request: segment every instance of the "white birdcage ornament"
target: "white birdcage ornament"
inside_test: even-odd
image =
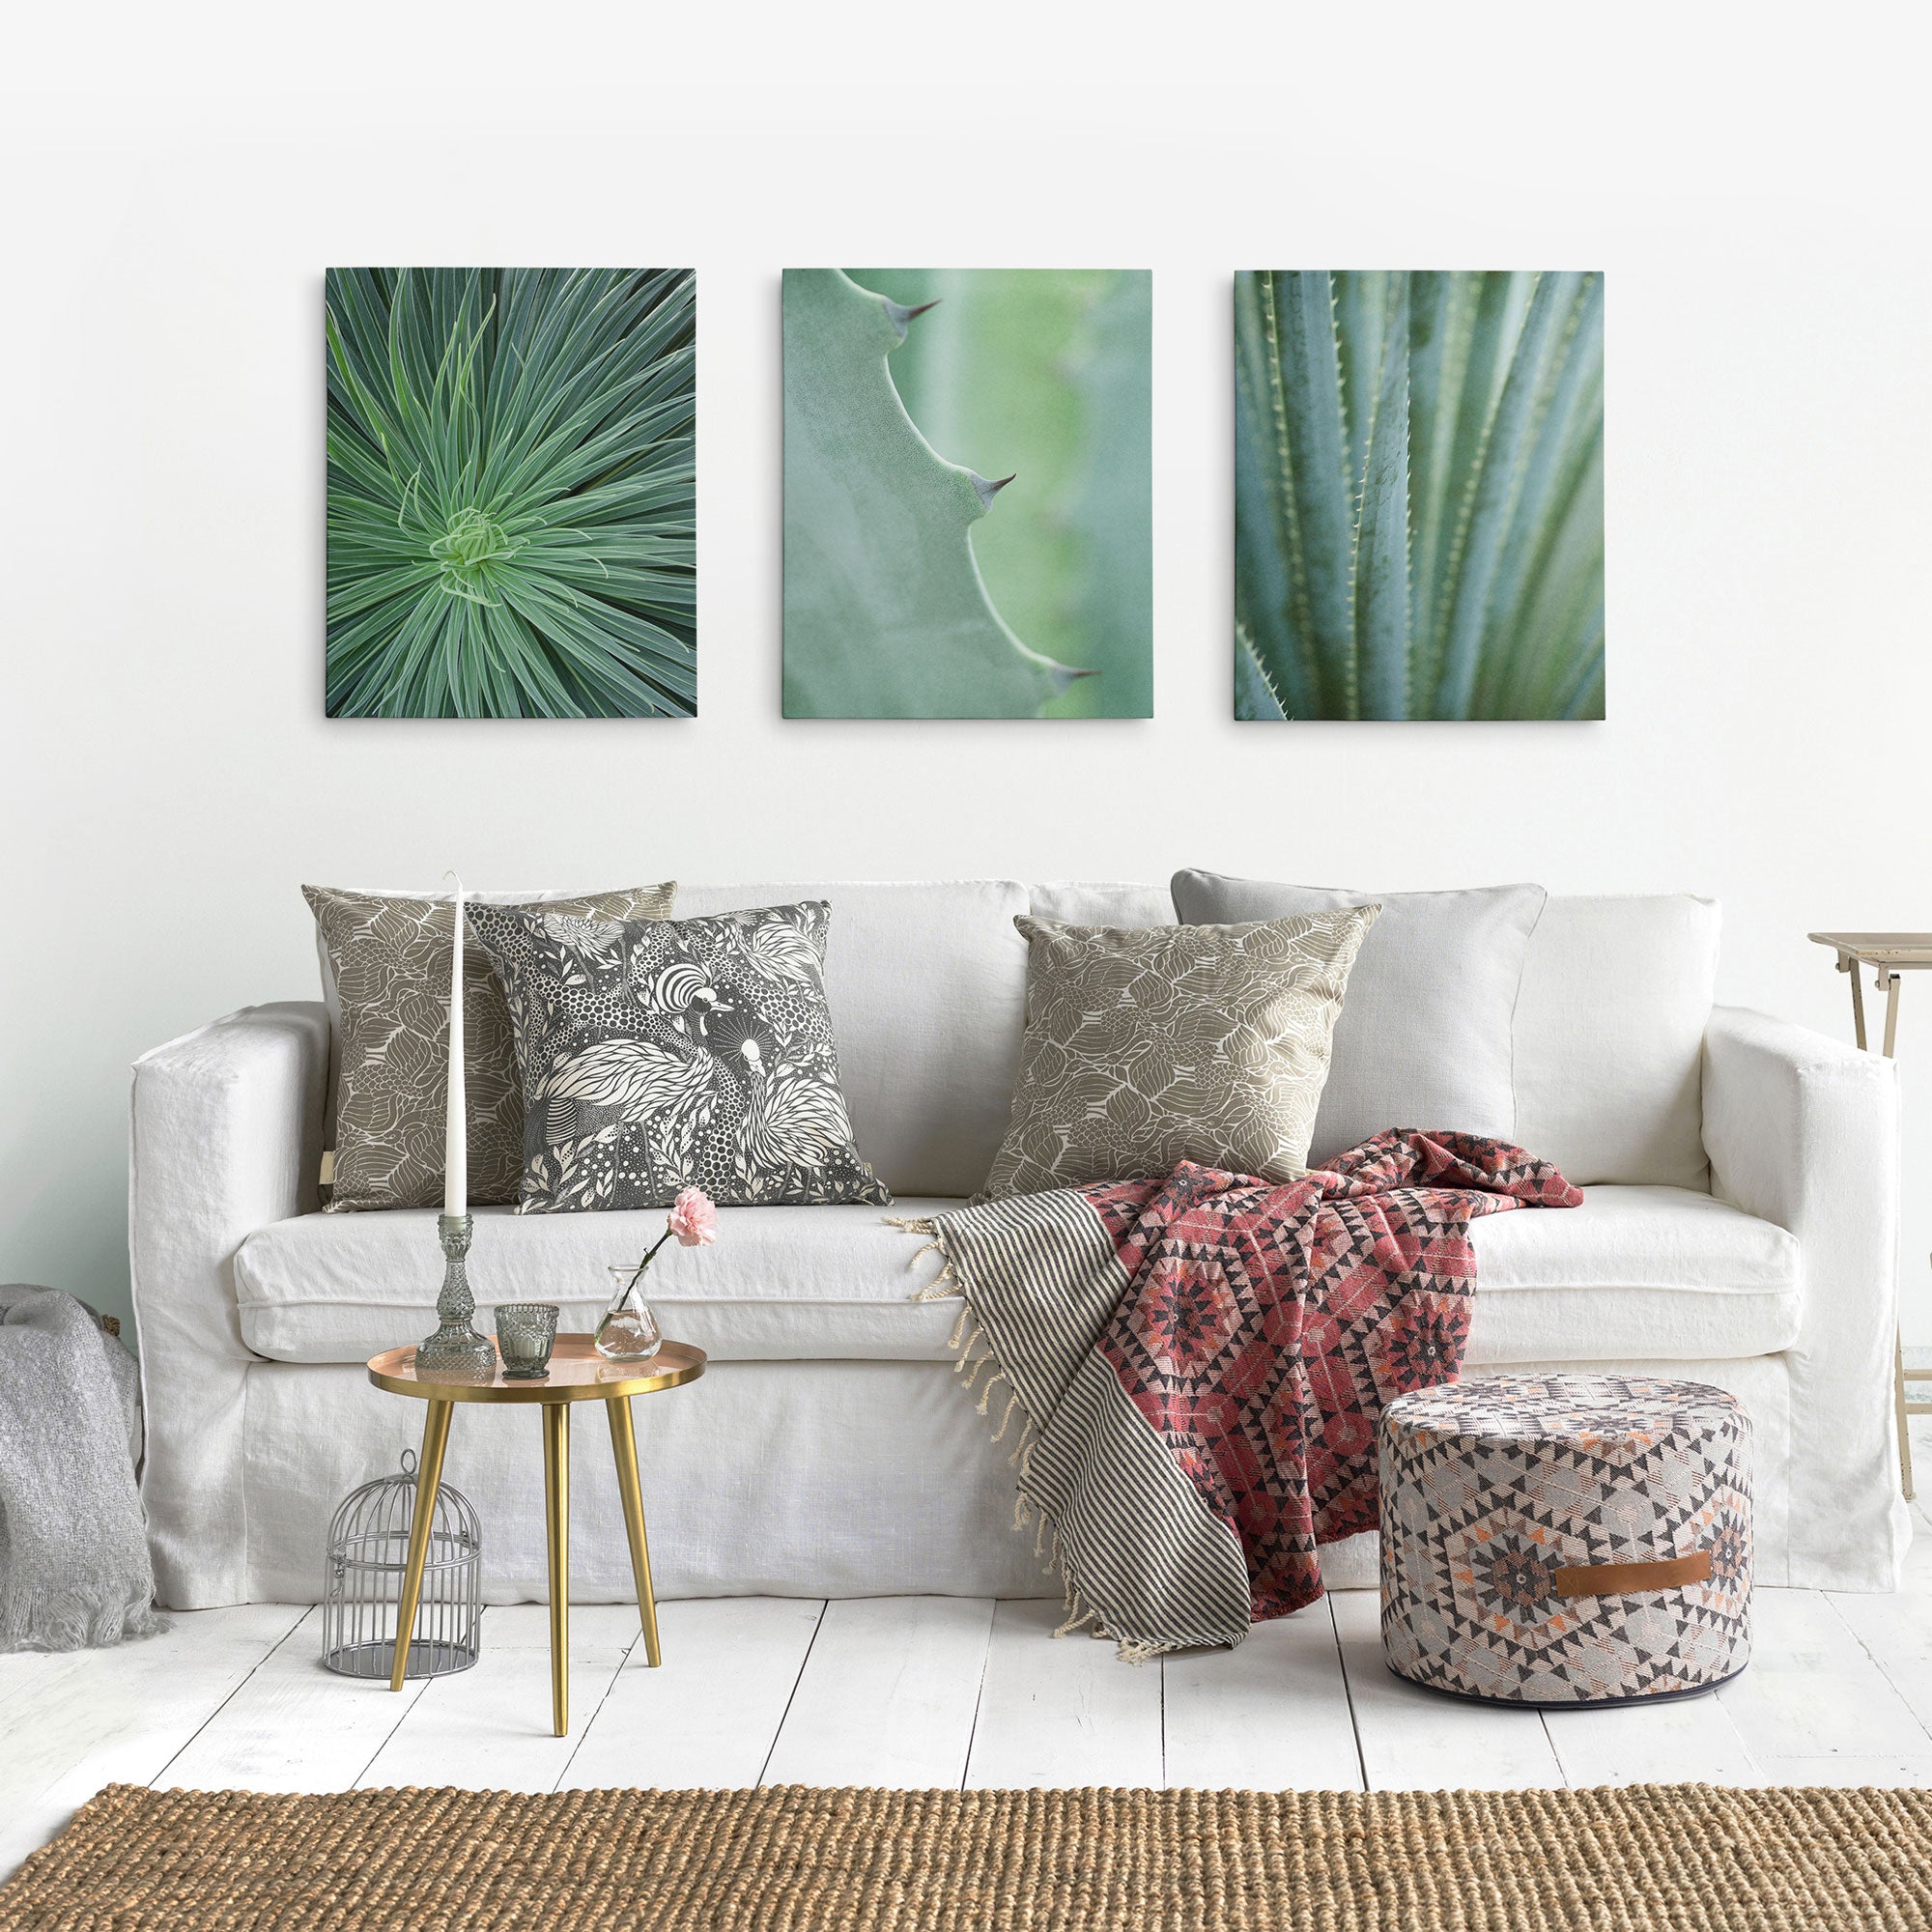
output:
[[[356,1489],[342,1502],[331,1520],[327,1547],[323,1662],[328,1668],[356,1678],[388,1680],[392,1672],[398,1610],[415,1506],[415,1455],[405,1449],[399,1474],[380,1478]],[[446,1482],[439,1486],[405,1675],[412,1679],[453,1674],[476,1664],[480,1642],[480,1527],[474,1507]]]

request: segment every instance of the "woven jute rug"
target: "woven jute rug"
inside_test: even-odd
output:
[[[602,1932],[602,1928],[759,1928],[759,1932],[1087,1932],[1087,1928],[1402,1932],[1708,1932],[1824,1931],[1932,1925],[1932,1792],[1857,1789],[1729,1790],[1698,1785],[1513,1793],[1269,1794],[1096,1790],[962,1793],[786,1788],[714,1792],[582,1791],[545,1796],[426,1790],[278,1796],[112,1786],[0,1891],[0,1932],[189,1932],[408,1929],[412,1932]]]

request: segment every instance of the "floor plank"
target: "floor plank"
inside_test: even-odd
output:
[[[306,1614],[301,1606],[246,1605],[174,1615],[169,1633],[105,1650],[63,1654],[20,1653],[0,1660],[0,1880],[63,1826],[73,1811],[110,1782],[153,1782],[193,1735]]]
[[[637,1645],[587,1726],[560,1782],[563,1788],[749,1788],[758,1784],[825,1607],[817,1600],[731,1598],[663,1604],[658,1607],[663,1663],[655,1671],[644,1664],[641,1644]]]
[[[1162,1670],[1159,1661],[1138,1665],[1121,1662],[1115,1644],[1078,1633],[1056,1641],[1052,1634],[1066,1616],[1059,1598],[1002,1602],[997,1607],[964,1782],[972,1789],[1060,1788],[1107,1785],[1158,1787],[1162,1778]]]
[[[1753,1653],[1749,1667],[1717,1692],[1755,1759],[1769,1774],[1773,1758],[1846,1756],[1918,1758],[1932,1754],[1932,1737],[1862,1646],[1852,1640],[1844,1618],[1820,1592],[1766,1590],[1755,1593],[1752,1606]]]
[[[557,1785],[618,1674],[640,1633],[637,1611],[629,1605],[574,1605],[570,1633],[570,1734],[558,1739],[552,1728],[548,1605],[529,1604],[491,1607],[484,1612],[478,1662],[471,1670],[429,1683],[356,1781],[364,1787],[454,1786],[470,1789],[550,1791]]]
[[[1820,1757],[1794,1756],[1766,1760],[1768,1783],[1789,1787],[1804,1786],[1921,1788],[1932,1787],[1932,1754],[1910,1756],[1867,1756],[1845,1754]],[[1932,1470],[1932,1453],[1919,1466]]]
[[[424,1690],[428,1679],[410,1682],[396,1694],[385,1682],[352,1679],[326,1668],[320,1660],[322,1608],[311,1609],[288,1638],[260,1664],[152,1781],[166,1786],[283,1792],[337,1791],[352,1788]]]
[[[1164,1660],[1165,1780],[1169,1787],[1277,1789],[1362,1789],[1362,1773],[1330,1600],[1258,1628],[1237,1650],[1178,1654]]]
[[[1714,1693],[1692,1698],[1591,1711],[1549,1708],[1544,1712],[1545,1727],[1568,1783],[1575,1787],[1663,1782],[1704,1782],[1731,1787],[1765,1783],[1766,1775],[1752,1756],[1728,1711]]]
[[[1841,1622],[1845,1624],[1921,1724],[1932,1728],[1932,1525],[1924,1519],[1921,1504],[1914,1504],[1915,1541],[1907,1555],[1898,1594],[1830,1593],[1828,1599]],[[1932,1443],[1927,1443],[1925,1458],[1928,1484],[1932,1484]]]
[[[1347,1591],[1331,1598],[1369,1789],[1516,1789],[1561,1786],[1566,1780],[1540,1716],[1534,1711],[1461,1702],[1405,1682],[1389,1671],[1381,1657],[1378,1595],[1372,1591]]]
[[[772,1751],[762,1782],[916,1788],[959,1785],[964,1777],[995,1609],[992,1600],[923,1597],[841,1600],[829,1603]]]

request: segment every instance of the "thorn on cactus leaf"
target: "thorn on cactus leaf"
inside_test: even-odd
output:
[[[990,509],[994,498],[1000,491],[1015,480],[1017,472],[1012,472],[1004,478],[988,480],[974,472],[969,471],[974,486],[985,507]]]
[[[884,301],[888,317],[894,326],[898,343],[903,343],[906,337],[910,321],[937,306],[941,298],[909,307],[895,302],[887,298],[880,298]]]
[[[1099,675],[1099,671],[1094,668],[1075,668],[1058,665],[1053,665],[1050,672],[1055,688],[1055,696],[1063,695],[1075,681]]]

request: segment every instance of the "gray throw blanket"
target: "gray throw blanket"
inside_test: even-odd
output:
[[[113,1644],[167,1628],[151,1605],[155,1586],[131,1453],[139,1378],[133,1357],[84,1304],[61,1292],[17,1284],[0,1286],[0,1651],[66,1650]]]

